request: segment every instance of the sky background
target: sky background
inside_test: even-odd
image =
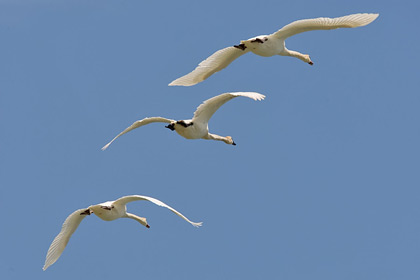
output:
[[[327,0],[241,1],[154,1],[112,0],[36,1],[0,0],[0,203],[2,210],[0,232],[0,279],[7,279],[172,279],[291,279],[295,280],[420,279],[420,153],[419,36],[418,36],[420,1]],[[337,17],[359,12],[380,13],[379,18],[367,27],[309,32],[287,39],[287,48],[310,54],[315,66],[310,66],[292,57],[260,57],[250,53],[241,57],[225,69],[193,87],[167,87],[169,82],[189,72],[216,50],[236,44],[243,39],[270,33],[295,20],[320,17]],[[43,273],[42,268],[48,248],[67,216],[75,210],[130,194],[146,195],[162,200],[203,226],[197,229],[167,210],[148,202],[133,202],[128,205],[129,212],[148,218],[151,228],[147,229],[129,218],[106,223],[93,215],[83,221],[58,261]],[[202,101],[225,92],[255,91],[267,95],[263,102],[238,97],[224,105],[211,119],[209,126],[212,133],[232,136],[238,146],[205,140],[186,140],[158,123],[145,126],[121,137],[104,152],[100,148],[133,122],[144,117],[158,116],[188,120]]]

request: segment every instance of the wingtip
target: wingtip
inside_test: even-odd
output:
[[[180,78],[173,80],[172,82],[167,85],[169,86],[183,86],[182,81],[181,83]]]
[[[262,94],[255,92],[254,93],[254,100],[259,101],[264,100],[266,96]]]
[[[259,98],[257,99],[260,101],[265,99],[267,97],[264,95],[260,94]]]
[[[371,23],[376,20],[379,16],[379,13],[363,13],[365,14],[360,14],[363,18],[362,23],[361,21],[360,26],[365,26]]]
[[[379,17],[379,13],[370,13],[372,14],[368,14],[371,16],[372,20],[373,21]]]
[[[196,84],[197,83],[185,83],[179,82],[176,80],[167,85],[170,86],[192,86]]]
[[[103,151],[105,151],[109,146],[109,144],[107,144],[100,149]]]
[[[199,228],[197,227],[201,227],[203,223],[204,222],[201,222],[197,223],[192,223],[193,226]]]

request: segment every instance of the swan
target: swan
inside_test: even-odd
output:
[[[147,228],[151,228],[150,227],[145,218],[126,212],[126,204],[133,201],[142,200],[147,200],[159,206],[165,207],[196,227],[202,226],[202,222],[196,223],[191,221],[179,212],[161,201],[151,197],[138,195],[128,195],[120,198],[114,201],[109,201],[95,205],[90,206],[87,208],[77,210],[67,217],[63,224],[60,232],[53,241],[48,250],[45,262],[43,269],[44,271],[58,260],[65,248],[71,236],[76,230],[83,219],[88,215],[94,214],[103,220],[108,221],[112,221],[119,218],[130,218],[135,220]]]
[[[295,57],[313,66],[313,63],[308,54],[302,54],[296,51],[288,50],[285,45],[285,40],[289,37],[304,32],[314,30],[327,30],[341,28],[350,28],[364,26],[375,20],[380,14],[359,13],[335,18],[325,18],[323,17],[311,19],[306,19],[295,21],[285,26],[273,34],[257,36],[240,42],[240,44],[232,46],[219,50],[203,61],[191,72],[171,82],[168,86],[191,86],[203,81],[213,74],[227,67],[229,64],[242,55],[250,51],[261,56],[268,57],[276,55],[289,56]]]
[[[122,135],[134,129],[155,122],[161,122],[170,124],[165,127],[173,131],[175,130],[178,134],[187,139],[202,139],[222,141],[231,145],[237,145],[229,135],[225,137],[209,133],[208,128],[208,122],[214,113],[224,104],[228,101],[239,96],[248,97],[255,100],[263,100],[266,96],[255,92],[234,92],[232,93],[224,93],[204,101],[201,105],[197,107],[192,119],[186,120],[180,120],[178,121],[161,117],[151,117],[136,121],[119,134],[101,149],[103,150],[107,149],[112,142]]]

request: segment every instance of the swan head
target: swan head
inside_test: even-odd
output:
[[[226,136],[226,139],[223,141],[227,144],[234,145],[236,145],[236,144],[233,140],[231,136]]]

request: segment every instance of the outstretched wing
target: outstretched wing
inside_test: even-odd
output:
[[[109,145],[119,137],[124,134],[132,130],[137,128],[151,123],[156,122],[170,123],[174,121],[175,120],[172,120],[160,117],[149,117],[151,118],[146,118],[135,122],[130,126],[120,133],[107,144],[103,147],[102,146],[102,150],[103,150],[107,149]]]
[[[129,202],[140,200],[147,200],[159,206],[164,207],[168,209],[191,224],[196,227],[202,226],[202,222],[196,223],[189,220],[189,219],[179,212],[161,201],[157,199],[151,197],[138,195],[131,195],[129,196],[125,196],[118,199],[113,203],[115,204],[119,204],[124,205],[128,203]]]
[[[47,254],[45,262],[43,269],[44,271],[50,266],[56,262],[61,255],[65,248],[70,238],[86,215],[81,214],[88,209],[79,209],[74,212],[68,216],[63,224],[60,232],[55,238],[49,248]]]
[[[364,26],[370,23],[376,19],[380,14],[359,13],[335,18],[326,18],[322,17],[313,19],[309,19],[299,20],[291,23],[285,26],[276,32],[270,35],[279,38],[285,39],[296,34],[308,31],[315,30],[327,30],[341,28],[350,28]]]
[[[247,97],[251,98],[255,100],[262,100],[266,97],[264,95],[254,92],[235,92],[231,93],[226,93],[216,96],[205,101],[200,105],[197,108],[194,114],[192,121],[197,122],[207,123],[215,112],[224,104],[228,101],[236,97],[241,96]]]
[[[242,55],[248,52],[248,50],[243,50],[232,46],[220,50],[216,52],[209,57],[205,60],[200,63],[193,71],[188,74],[181,77],[171,82],[168,86],[175,86],[173,85],[182,86],[191,86],[203,81],[213,74],[227,67],[229,64]]]

